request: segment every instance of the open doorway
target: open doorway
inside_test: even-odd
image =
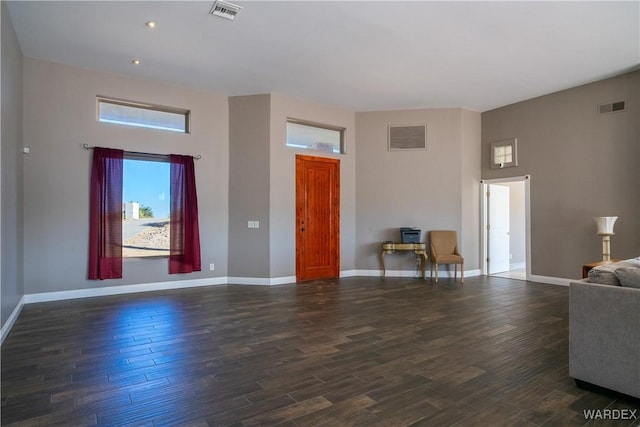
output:
[[[482,231],[481,235],[482,249],[482,274],[524,280],[528,280],[531,274],[530,257],[530,214],[529,191],[530,175],[520,177],[486,180],[481,181],[482,201]]]

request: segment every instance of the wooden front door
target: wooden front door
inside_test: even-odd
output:
[[[296,160],[296,279],[300,281],[323,278],[339,278],[340,240],[339,234],[340,192],[340,161],[336,159],[297,155]]]

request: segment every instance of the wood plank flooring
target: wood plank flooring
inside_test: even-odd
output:
[[[1,422],[3,426],[368,426],[525,426],[638,425],[639,420],[589,422],[583,410],[631,409],[640,417],[640,403],[605,391],[578,389],[568,375],[568,288],[493,277],[468,277],[464,285],[445,278],[438,284],[417,279],[360,277],[269,287],[227,285],[26,305],[1,349]]]

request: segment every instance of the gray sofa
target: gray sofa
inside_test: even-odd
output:
[[[576,380],[640,398],[640,259],[636,258],[619,263],[610,264],[590,274],[588,279],[570,282],[570,312],[569,367],[570,376]],[[610,283],[609,284],[593,283],[592,279]],[[609,273],[613,274],[616,282]]]

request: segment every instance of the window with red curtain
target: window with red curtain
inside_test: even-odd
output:
[[[188,273],[195,271],[201,271],[201,263],[196,186],[193,156],[170,155],[170,245],[169,274]]]
[[[93,157],[90,182],[90,221],[89,244],[89,267],[88,276],[91,280],[122,278],[122,205],[123,183],[123,160],[124,152],[121,150],[95,147],[93,151]]]
[[[94,147],[90,186],[90,231],[89,254],[89,280],[122,278],[122,231],[123,167],[124,151],[120,150]],[[170,155],[170,239],[169,274],[201,271],[201,263],[197,199],[193,156]]]

